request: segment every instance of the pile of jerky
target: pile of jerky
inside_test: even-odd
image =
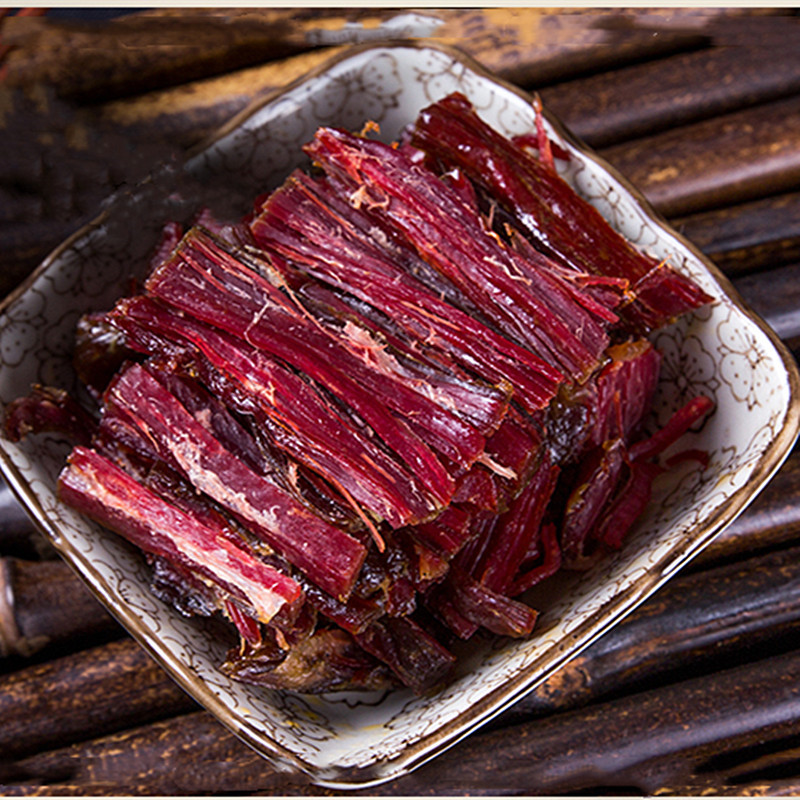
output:
[[[642,432],[658,379],[660,358],[646,335],[710,300],[692,281],[635,249],[557,175],[550,143],[539,123],[537,136],[511,141],[484,124],[464,97],[456,93],[427,108],[396,144],[323,127],[305,148],[315,170],[294,173],[238,224],[221,224],[204,212],[187,232],[170,223],[141,292],[121,299],[111,311],[85,315],[78,328],[75,366],[98,403],[98,414],[87,413],[57,389],[39,388],[7,409],[6,432],[12,438],[47,428],[69,429],[77,441],[58,483],[61,499],[141,548],[152,567],[154,591],[186,614],[224,615],[235,625],[240,642],[220,668],[237,680],[305,692],[404,685],[421,694],[444,684],[454,669],[450,643],[482,631],[516,638],[531,634],[537,614],[518,596],[561,568],[582,570],[617,547],[649,500],[658,455],[712,408],[708,398],[694,398],[654,435]]]

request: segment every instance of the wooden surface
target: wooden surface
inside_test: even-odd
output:
[[[656,794],[775,795],[800,794],[800,453],[793,454],[752,506],[694,561],[628,618],[539,688],[487,726],[409,776],[367,791],[366,795]],[[788,10],[422,9],[429,36],[461,47],[507,79],[540,93],[546,105],[642,190],[656,208],[724,270],[744,297],[797,353],[800,349],[800,17]],[[247,103],[296,78],[340,48],[344,37],[376,37],[394,19],[391,10],[260,10],[166,9],[109,23],[57,23],[47,18],[4,18],[0,35],[6,46],[0,99],[0,294],[12,291],[57,242],[91,218],[109,192],[145,177],[154,163],[180,156]],[[0,490],[0,792],[7,795],[220,794],[335,794],[274,771],[185,696],[100,607],[30,525],[7,490]]]

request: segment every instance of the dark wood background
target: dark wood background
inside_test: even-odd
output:
[[[369,795],[701,794],[775,795],[800,793],[800,454],[794,453],[755,503],[700,556],[618,627],[495,721],[409,776],[365,792]],[[423,9],[419,13],[437,19],[432,38],[458,46],[504,78],[540,93],[546,106],[634,183],[672,224],[713,259],[794,351],[800,350],[800,17],[791,9],[638,9]],[[59,19],[30,10],[0,20],[0,296],[14,290],[53,246],[94,216],[104,196],[144,178],[154,163],[177,159],[250,101],[277,89],[340,50],[328,45],[348,22],[362,21],[362,38],[399,11],[364,9],[166,10],[90,20]],[[221,794],[336,794],[278,774],[183,694],[103,610],[57,558],[3,486],[0,495],[0,790],[5,795]]]

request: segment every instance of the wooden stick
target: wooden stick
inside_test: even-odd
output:
[[[800,673],[800,653],[791,653],[572,712],[467,738],[464,742],[403,779],[371,790],[377,795],[456,794],[466,791],[481,795],[512,794],[534,790],[543,794],[572,793],[594,794],[599,787],[649,794],[669,787],[677,794],[699,767],[713,772],[715,787],[724,788],[747,769],[749,759],[745,750],[735,760],[732,755],[750,745],[781,747],[781,738],[800,734],[800,696],[796,689]],[[731,752],[730,763],[718,755]]]
[[[458,45],[506,78],[522,83],[534,76],[539,80],[615,65],[701,43],[708,24],[732,12],[709,8],[704,15],[671,8],[668,13],[630,9],[623,14],[600,9],[485,9],[450,9],[398,10],[354,9],[321,15],[314,9],[183,10],[181,14],[153,12],[129,15],[98,25],[32,20],[7,20],[3,39],[13,47],[6,60],[6,79],[12,87],[46,82],[64,95],[95,100],[182,83],[326,45],[422,37]]]
[[[797,540],[800,533],[800,484],[800,453],[795,451],[786,461],[775,476],[758,496],[749,508],[718,536],[690,565],[691,569],[705,567],[723,561],[770,548],[775,548]]]
[[[638,58],[654,47],[678,48],[690,41],[697,43],[695,33],[653,38],[651,30],[636,30],[630,27],[623,31],[603,30],[592,27],[607,17],[594,10],[578,9],[557,14],[537,8],[515,9],[434,9],[422,13],[440,21],[430,41],[457,46],[504,79],[524,84],[531,79],[541,82],[588,69],[599,69],[599,61],[610,57],[621,60]],[[98,110],[101,119],[135,131],[149,130],[151,136],[166,136],[185,145],[193,144],[252,102],[300,77],[326,60],[342,54],[344,46],[301,53],[278,61],[267,62],[188,84],[181,84],[107,103]],[[330,42],[336,41],[335,31],[331,30]]]
[[[83,642],[119,634],[121,630],[116,622],[89,593],[66,565],[59,560],[35,562],[3,557],[0,561],[0,656],[18,655],[27,657],[48,646],[69,644],[73,649]]]
[[[542,89],[540,93],[543,101],[573,132],[595,148],[604,147],[729,113],[753,104],[769,102],[795,93],[800,87],[800,61],[797,57],[795,43],[800,31],[800,19],[766,18],[751,21],[754,26],[750,42],[734,46],[713,46],[632,65],[619,70],[603,72]],[[770,48],[770,69],[764,69],[764,46],[762,37],[774,31],[784,37]]]
[[[147,137],[173,142],[182,147],[189,147],[208,136],[251,103],[300,78],[325,61],[344,52],[345,47],[337,47],[302,53],[277,61],[261,64],[190,83],[165,88],[132,97],[113,100],[94,109],[94,115],[88,117],[89,124],[114,129],[138,140]]]
[[[148,90],[171,83],[194,80],[269,58],[279,58],[308,47],[294,13],[279,13],[207,16],[186,11],[179,17],[148,14],[131,14],[103,23],[43,19],[31,20],[7,19],[3,39],[13,48],[6,58],[6,81],[11,87],[45,84],[53,87],[63,96],[101,99]]]
[[[675,680],[724,668],[744,653],[757,652],[764,654],[782,647],[800,628],[800,548],[796,547],[705,570],[679,574],[625,620],[499,718],[495,724],[501,726],[590,704],[615,695],[628,694]]]
[[[787,340],[800,336],[800,262],[752,275],[746,275],[735,282],[736,287],[755,311],[763,317],[780,337]]]
[[[624,621],[493,723],[494,729],[511,730],[525,723],[524,730],[536,730],[532,719],[587,707],[587,715],[599,700],[629,693],[693,673],[707,673],[758,652],[764,655],[776,652],[800,629],[800,547],[700,573],[678,576]],[[210,715],[198,712],[20,760],[14,768],[36,774],[41,780],[69,780],[75,783],[118,780],[117,791],[145,790],[149,793],[259,791],[273,786],[285,792],[284,781],[220,728],[214,738]],[[0,714],[14,721],[20,750],[29,750],[46,735],[47,720],[24,720],[25,709],[30,707],[32,716],[45,709],[65,742],[79,733],[95,737],[98,715],[104,725],[119,727],[133,719],[135,707],[143,719],[154,714],[162,692],[175,699],[143,658],[134,662],[133,645],[121,643],[64,659],[61,663],[19,672],[10,690],[0,682],[0,698],[6,690],[13,698],[0,708]],[[205,748],[213,770],[197,772],[185,766]],[[81,732],[68,717],[83,718],[87,698],[93,709],[91,726]],[[128,680],[114,684],[114,658],[131,665]],[[36,702],[35,694],[44,683],[55,686],[51,699]],[[149,699],[128,690],[127,684],[152,687]],[[95,674],[81,678],[81,665],[96,663]],[[95,686],[106,686],[104,701],[94,701]],[[64,693],[72,694],[77,701],[71,705]],[[209,738],[216,740],[213,748],[207,751]],[[116,707],[121,719],[112,718]],[[171,760],[165,765],[165,748]],[[5,744],[0,730],[0,749]]]
[[[667,216],[679,216],[795,189],[800,179],[800,95],[787,99],[768,103],[601,150],[600,154],[627,177],[661,213]]]
[[[795,192],[763,198],[749,202],[671,220],[672,226],[699,247],[728,275],[737,276],[794,262],[800,262],[800,193]]]
[[[454,9],[438,9],[445,24],[431,36],[431,40],[460,48],[498,76],[522,86],[542,85],[598,70],[699,46],[705,41],[708,28],[727,14],[695,15],[690,13],[666,14],[657,10],[653,14],[630,8],[621,13],[615,10],[583,8],[561,8],[557,10],[518,7],[514,8]]]
[[[114,794],[203,794],[263,791],[272,787],[283,789],[287,779],[272,768],[268,762],[223,728],[207,712],[195,712],[174,717],[90,741],[38,754],[6,764],[0,788],[4,795],[13,791],[13,783],[69,783],[76,787],[86,784],[114,784]]]
[[[720,790],[745,785],[750,766],[764,764],[764,752],[773,752],[772,762],[779,761],[784,742],[800,735],[800,697],[795,689],[800,675],[800,654],[794,652],[581,709],[473,735],[408,776],[361,792],[376,796],[486,795],[578,793],[595,795],[600,786],[614,793],[635,790],[637,794],[675,793],[702,777]],[[1,788],[4,794],[27,794],[26,786],[68,783],[75,788],[114,784],[114,793],[173,794],[206,794],[221,793],[335,794],[309,785],[300,776],[282,776],[202,711],[8,763]]]
[[[191,711],[197,706],[134,641],[126,638],[72,654],[0,677],[0,750],[5,758],[16,757],[103,735],[128,727]]]
[[[116,784],[112,781],[89,783],[80,785],[66,784],[21,784],[4,786],[3,790],[4,796],[20,796],[31,797],[44,796],[48,797],[61,796],[69,797],[76,796],[98,796],[107,795],[112,796],[116,794]],[[139,794],[132,788],[129,794],[134,795]],[[0,764],[0,775],[2,775],[2,768]]]

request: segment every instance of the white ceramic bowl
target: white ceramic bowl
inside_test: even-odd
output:
[[[717,411],[679,445],[707,449],[711,459],[706,469],[689,462],[659,479],[652,504],[620,552],[577,579],[562,576],[550,582],[534,601],[542,612],[534,637],[527,641],[482,640],[467,647],[454,683],[436,695],[421,698],[400,690],[382,694],[309,697],[236,684],[217,671],[224,649],[199,623],[184,619],[150,594],[146,567],[131,547],[57,503],[53,488],[69,446],[55,436],[38,436],[18,446],[0,439],[0,455],[5,476],[57,549],[136,638],[179,683],[233,731],[280,768],[305,772],[315,783],[344,788],[378,783],[398,776],[437,754],[525,694],[623,617],[701,549],[752,500],[789,451],[798,430],[797,367],[775,336],[745,307],[719,272],[652,212],[637,193],[548,116],[549,128],[573,156],[565,167],[566,177],[618,228],[641,247],[693,276],[718,302],[654,337],[664,356],[656,414],[663,420],[687,398],[702,392],[714,398]],[[4,304],[0,324],[0,402],[7,403],[38,382],[75,388],[70,362],[74,324],[83,311],[107,309],[128,288],[130,275],[141,275],[162,224],[168,218],[188,219],[201,203],[209,204],[221,213],[245,214],[255,196],[278,184],[302,159],[299,149],[322,123],[361,129],[366,120],[378,121],[385,139],[393,139],[421,108],[455,89],[467,94],[485,119],[505,133],[518,134],[532,130],[531,98],[490,76],[456,52],[422,45],[358,48],[237,118],[188,162],[188,175],[162,168],[147,183],[111,200],[100,217],[53,253],[25,286]]]

